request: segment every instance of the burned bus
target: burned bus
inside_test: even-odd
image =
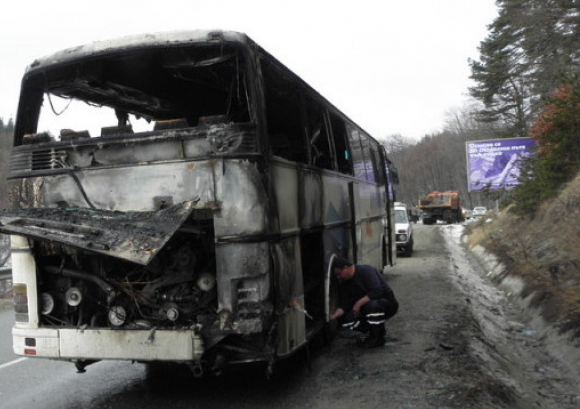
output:
[[[392,206],[387,157],[381,145],[297,76],[244,34],[224,31],[197,31],[140,35],[88,44],[38,59],[27,68],[22,81],[9,173],[10,207],[0,212],[0,231],[11,236],[15,322],[13,329],[14,352],[19,355],[72,361],[81,372],[88,364],[102,360],[125,360],[149,363],[187,363],[198,376],[208,371],[219,373],[223,365],[260,361],[270,365],[308,345],[315,338],[332,332],[327,318],[336,300],[336,284],[328,271],[332,257],[341,255],[382,269],[393,262],[390,210]]]

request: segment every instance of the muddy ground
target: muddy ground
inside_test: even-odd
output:
[[[305,353],[277,366],[272,380],[265,380],[263,368],[246,368],[228,371],[218,378],[193,379],[188,373],[174,370],[161,375],[138,370],[132,379],[115,391],[97,392],[101,397],[92,399],[87,407],[141,409],[165,407],[179,408],[317,408],[321,409],[384,408],[408,409],[437,408],[549,408],[568,409],[580,407],[580,390],[578,374],[562,360],[556,359],[558,352],[530,326],[525,313],[502,292],[490,284],[485,270],[459,242],[460,226],[425,226],[416,224],[415,252],[411,258],[402,257],[394,268],[387,270],[387,277],[401,304],[400,313],[387,322],[388,342],[384,347],[370,350],[357,348],[354,340],[342,337],[335,339],[330,348],[322,348],[311,351],[309,361]]]

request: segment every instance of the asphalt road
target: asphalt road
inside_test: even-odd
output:
[[[0,300],[0,365],[6,364],[6,363],[17,358],[13,355],[11,346],[12,342],[11,333],[11,329],[14,322],[14,316],[11,302],[7,300]]]
[[[144,370],[143,365],[133,365],[126,363],[111,362],[99,363],[91,373],[77,374],[73,364],[64,362],[19,357],[12,353],[12,344],[11,329],[14,322],[12,307],[3,302],[0,306],[0,408],[37,409],[94,408],[100,408],[101,398],[106,398],[138,380],[143,378]]]
[[[525,323],[494,326],[494,322],[502,323],[506,316],[514,324],[520,317],[503,295],[484,281],[485,272],[458,248],[446,246],[445,226],[416,226],[415,252],[412,257],[401,257],[396,267],[386,270],[386,276],[401,303],[400,313],[387,322],[388,343],[383,347],[371,350],[358,349],[352,339],[336,338],[331,347],[311,351],[310,366],[306,354],[300,354],[276,368],[274,378],[266,381],[263,367],[246,367],[226,372],[221,378],[194,379],[188,372],[175,369],[152,376],[144,365],[121,362],[102,362],[89,366],[85,374],[77,374],[73,365],[68,363],[12,356],[10,330],[13,320],[11,310],[0,310],[0,407],[24,409],[136,409],[181,408],[292,409],[393,408],[397,409],[468,408],[559,408],[570,409],[580,407],[577,378],[569,378],[560,363],[550,357],[540,340],[522,338],[513,328],[525,329]]]

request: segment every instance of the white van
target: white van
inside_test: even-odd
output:
[[[409,214],[407,206],[405,204],[397,202],[394,207],[395,219],[395,230],[397,251],[403,252],[405,256],[411,256],[413,251],[413,246],[414,242],[412,224],[409,219]]]

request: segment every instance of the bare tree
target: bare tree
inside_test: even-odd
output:
[[[398,200],[411,205],[415,205],[420,197],[431,191],[438,191],[455,190],[459,191],[465,207],[472,207],[479,204],[489,206],[487,199],[480,194],[468,191],[465,145],[467,141],[496,138],[498,134],[497,125],[476,121],[477,105],[467,105],[462,108],[449,111],[446,126],[442,132],[424,137],[418,141],[411,140],[400,135],[392,135],[382,142],[385,146],[390,158],[398,169],[400,184],[396,187]]]

